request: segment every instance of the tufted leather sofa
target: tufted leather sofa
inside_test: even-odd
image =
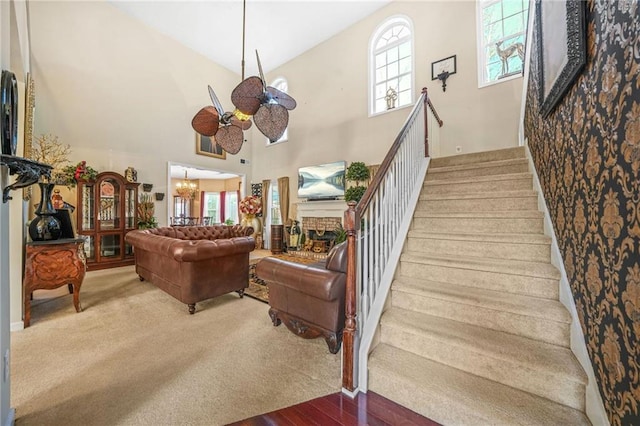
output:
[[[295,334],[304,338],[324,337],[331,353],[336,354],[340,349],[345,320],[345,289],[346,281],[347,247],[346,242],[335,246],[329,253],[326,261],[305,265],[270,257],[261,259],[256,265],[256,275],[267,283],[269,291],[270,316],[275,327],[282,322]]]
[[[144,230],[135,230],[126,234],[125,241],[134,247],[136,271],[142,281],[146,279],[180,301],[188,305],[190,314],[195,313],[195,303],[234,291],[238,292],[243,298],[244,290],[248,285],[249,254],[255,247],[255,240],[249,236],[254,231],[252,227],[215,225],[217,226],[183,226],[163,227]]]

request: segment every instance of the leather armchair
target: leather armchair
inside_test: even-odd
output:
[[[336,354],[340,349],[345,320],[345,293],[347,249],[346,242],[333,247],[326,260],[310,265],[305,265],[268,257],[259,261],[256,267],[256,275],[267,283],[269,291],[270,316],[275,327],[283,322],[294,334],[307,339],[324,337],[331,353]]]

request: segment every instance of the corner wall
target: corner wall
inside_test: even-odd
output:
[[[640,166],[640,88],[638,84],[639,58],[640,9],[637,2],[611,2],[604,0],[589,0],[587,16],[588,63],[585,69],[554,111],[544,120],[539,113],[537,47],[533,48],[525,117],[525,132],[553,224],[590,358],[609,420],[612,425],[640,424],[640,340]]]

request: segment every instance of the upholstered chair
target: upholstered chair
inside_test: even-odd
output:
[[[271,257],[261,259],[256,266],[256,275],[267,283],[269,291],[270,316],[275,327],[284,323],[291,332],[306,339],[324,337],[331,353],[336,354],[340,348],[345,320],[346,246],[346,242],[335,246],[329,253],[326,260],[309,265],[305,265]]]

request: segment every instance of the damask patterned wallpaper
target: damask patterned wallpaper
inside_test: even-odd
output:
[[[587,6],[587,39],[588,61],[585,69],[554,111],[544,120],[539,113],[537,70],[537,62],[532,59],[525,118],[525,132],[554,226],[588,349],[608,416],[612,425],[640,425],[639,405],[640,397],[640,110],[640,8],[637,0],[589,0]],[[532,58],[538,54],[533,46]]]

